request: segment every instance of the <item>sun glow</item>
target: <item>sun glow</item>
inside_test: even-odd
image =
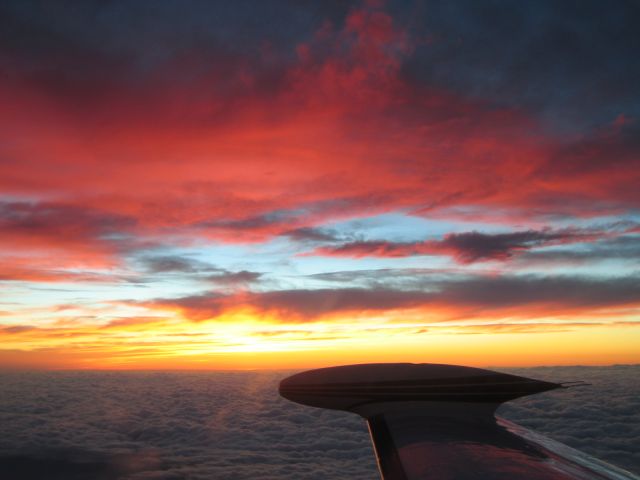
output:
[[[126,368],[212,369],[223,368],[270,368],[307,367],[362,362],[398,361],[409,362],[461,363],[479,366],[635,362],[640,341],[640,329],[635,322],[618,319],[612,323],[568,317],[542,317],[532,320],[510,317],[497,319],[488,317],[435,321],[433,315],[423,314],[432,321],[419,321],[419,311],[412,310],[367,316],[364,312],[302,322],[280,317],[276,313],[260,316],[249,309],[240,309],[212,318],[195,321],[161,310],[148,309],[145,316],[116,319],[102,325],[62,322],[43,328],[15,327],[2,335],[4,353],[2,359],[5,365],[15,368],[33,367],[46,354],[49,368],[119,369]]]

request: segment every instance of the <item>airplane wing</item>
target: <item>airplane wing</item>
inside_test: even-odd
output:
[[[638,476],[593,458],[567,446],[495,416],[495,411],[501,403],[523,396],[564,387],[559,384],[469,367],[434,364],[365,364],[318,369],[297,374],[282,380],[279,390],[283,397],[305,405],[353,412],[367,420],[382,480],[517,480],[640,480]]]

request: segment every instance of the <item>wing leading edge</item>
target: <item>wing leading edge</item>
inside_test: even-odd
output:
[[[289,400],[311,406],[349,411],[360,415],[367,421],[382,478],[386,480],[473,480],[477,479],[580,480],[640,480],[637,476],[612,466],[495,416],[495,411],[501,403],[519,397],[563,387],[559,384],[475,368],[433,364],[366,364],[310,370],[284,379],[280,385],[280,394]]]

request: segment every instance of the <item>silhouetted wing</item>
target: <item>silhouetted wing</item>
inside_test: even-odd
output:
[[[365,418],[368,424],[380,471],[384,480],[470,480],[474,479],[581,480],[640,480],[637,476],[591,457],[493,415],[500,403],[525,395],[560,388],[558,384],[468,367],[428,364],[367,364],[314,370],[291,376],[280,383],[280,394],[286,398],[307,405],[355,412]]]
[[[536,434],[502,419],[489,423],[466,420],[461,421],[423,416],[414,408],[377,415],[368,419],[369,427],[382,477],[386,480],[449,479],[501,479],[555,480],[576,479],[591,480],[614,479],[638,479],[631,474],[599,461],[566,446]]]

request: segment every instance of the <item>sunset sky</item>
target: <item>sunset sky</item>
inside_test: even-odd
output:
[[[484,1],[243,1],[237,2],[19,1],[0,3],[0,368],[184,369],[291,368],[383,361],[454,363],[479,366],[638,363],[640,359],[640,120],[639,3],[549,0],[532,2]]]

